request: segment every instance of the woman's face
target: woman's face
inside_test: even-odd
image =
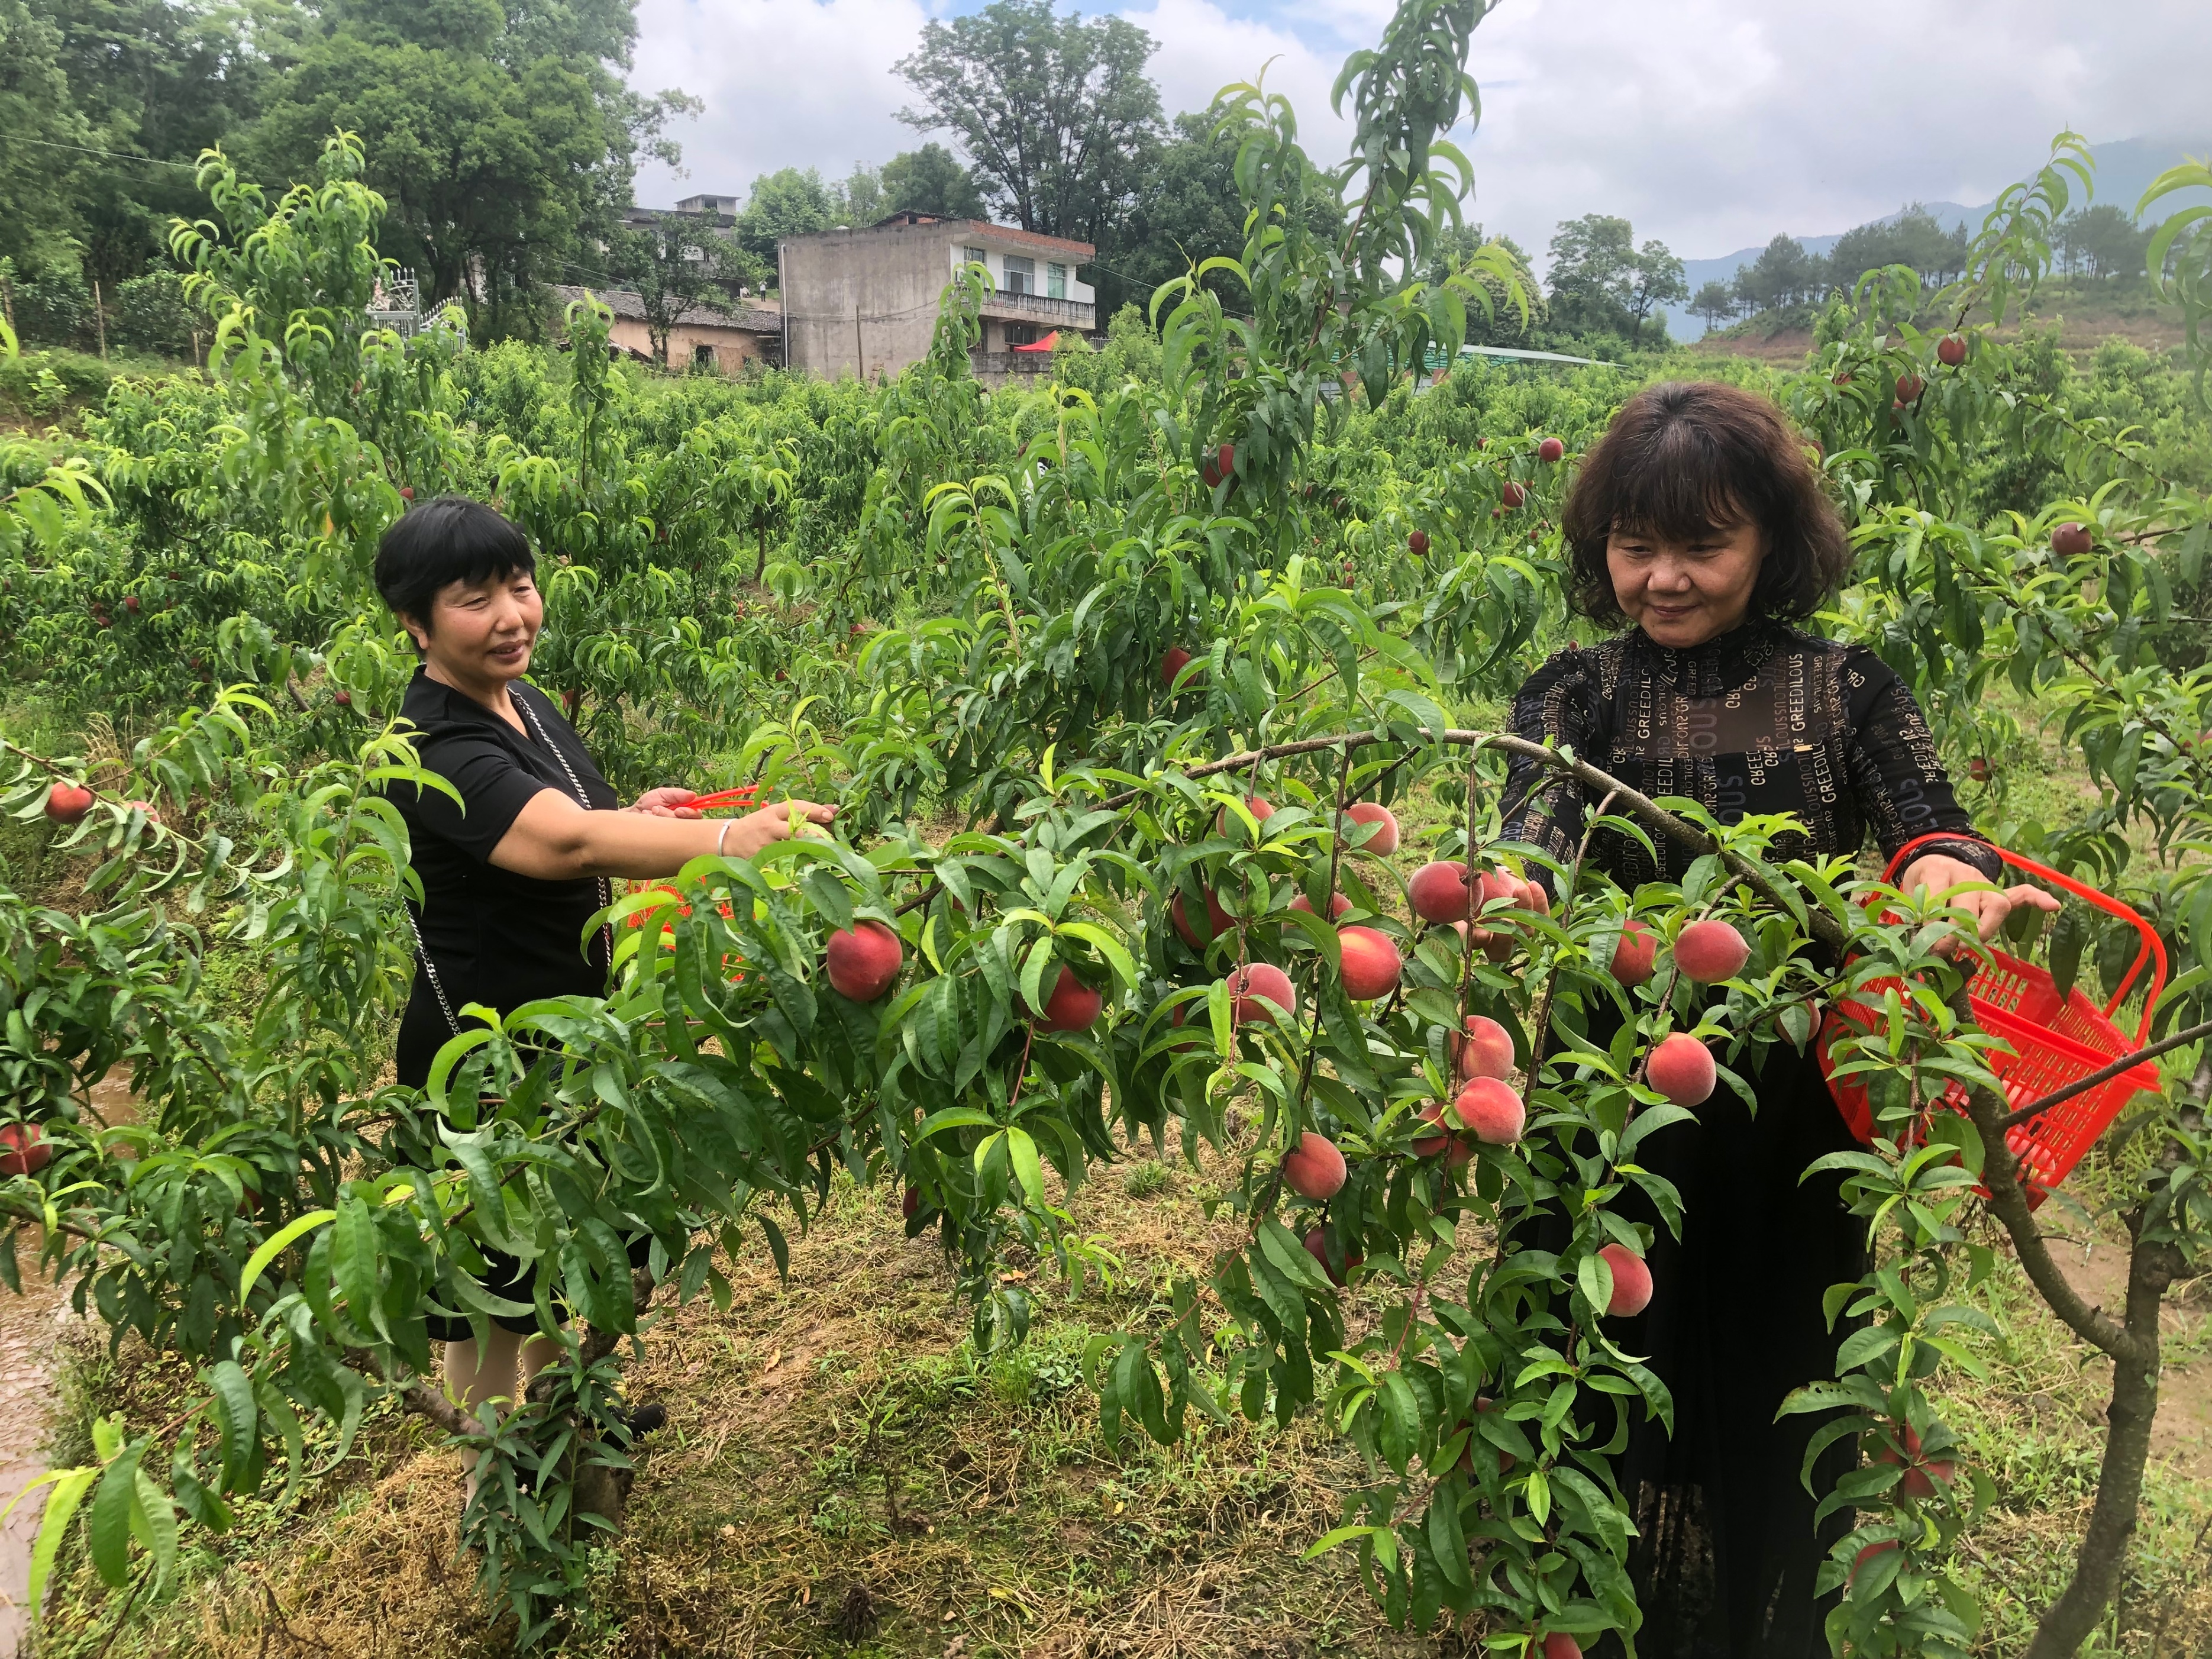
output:
[[[511,682],[528,672],[532,647],[543,623],[544,602],[531,574],[519,570],[477,582],[453,582],[440,590],[433,602],[428,633],[410,617],[407,623],[435,678],[465,689]]]
[[[1698,646],[1736,627],[1747,616],[1765,550],[1763,533],[1754,523],[1712,528],[1686,543],[1616,528],[1607,538],[1607,568],[1620,609],[1657,645],[1677,649]]]

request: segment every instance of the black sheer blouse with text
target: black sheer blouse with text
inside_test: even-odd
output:
[[[1792,813],[1804,827],[1776,842],[1771,859],[1858,854],[1871,828],[1887,859],[1912,838],[1935,831],[1956,833],[1958,842],[1931,846],[1997,879],[2002,866],[1958,804],[1919,707],[1893,671],[1869,650],[1816,638],[1771,620],[1757,619],[1702,646],[1680,651],[1655,645],[1638,629],[1590,647],[1559,652],[1526,681],[1513,706],[1512,728],[1521,738],[1571,746],[1579,757],[1646,794],[1695,799],[1725,823],[1749,815]],[[1519,758],[1510,767],[1503,835],[1571,861],[1583,834],[1590,802],[1580,785]],[[1632,839],[1603,830],[1592,839],[1589,860],[1626,888],[1649,879],[1680,880],[1694,854],[1681,845],[1658,838],[1659,861]]]

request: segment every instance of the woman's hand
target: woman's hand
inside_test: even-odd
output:
[[[1987,878],[1978,870],[1960,860],[1933,853],[1915,860],[1904,872],[1899,889],[1908,894],[1921,891],[1940,896],[1948,893],[1948,903],[1972,915],[1980,939],[1986,941],[1995,937],[2016,907],[2024,905],[2050,913],[2060,909],[2059,899],[2039,888],[2024,884],[2001,890],[1986,885]],[[1950,892],[1969,884],[1979,884],[1976,890]]]
[[[836,821],[838,807],[794,799],[771,804],[730,822],[721,850],[727,855],[750,858],[774,842],[806,832],[810,827],[829,825]]]
[[[703,814],[688,805],[698,797],[695,791],[678,786],[665,786],[647,792],[626,811],[657,817],[690,819],[699,819]]]

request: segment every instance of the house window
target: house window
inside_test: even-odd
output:
[[[1023,323],[1008,323],[1004,325],[1006,343],[1008,349],[1034,344],[1038,337],[1036,325]]]
[[[715,350],[711,343],[694,343],[691,354],[691,365],[696,369],[713,369],[715,366]]]
[[[1066,287],[1067,268],[1061,264],[1048,264],[1047,269],[1045,294],[1047,297],[1057,300],[1067,299]]]
[[[986,252],[983,248],[974,246],[968,246],[962,249],[963,263],[988,265]]]
[[[1031,295],[1036,293],[1035,262],[1028,257],[1004,256],[1004,276],[1001,284],[1002,292],[1017,295]]]

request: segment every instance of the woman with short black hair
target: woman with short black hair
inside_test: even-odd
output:
[[[1581,467],[1564,513],[1571,603],[1588,617],[1626,629],[1591,647],[1560,651],[1528,679],[1515,702],[1512,727],[1523,738],[1557,744],[1647,795],[1694,799],[1725,823],[1751,814],[1793,814],[1802,826],[1774,843],[1775,859],[1856,854],[1871,828],[1886,856],[1928,832],[1943,833],[1903,872],[1904,885],[1945,893],[1991,937],[2015,903],[2056,908],[2038,889],[1995,890],[2002,862],[1957,802],[1912,694],[1875,653],[1800,630],[1848,574],[1850,544],[1803,441],[1768,400],[1725,384],[1673,384],[1646,388],[1626,404]],[[1800,1180],[1815,1158],[1854,1146],[1812,1054],[1778,1045],[1755,1076],[1756,1115],[1726,1088],[1639,1145],[1638,1163],[1672,1181],[1683,1198],[1679,1242],[1637,1188],[1620,1211],[1651,1228],[1652,1304],[1613,1334],[1626,1352],[1644,1355],[1673,1395],[1675,1429],[1638,1424],[1616,1470],[1638,1533],[1630,1565],[1644,1617],[1636,1650],[1650,1659],[1805,1659],[1827,1652],[1814,1583],[1828,1544],[1849,1528],[1848,1511],[1818,1528],[1800,1471],[1814,1419],[1775,1415],[1790,1389],[1833,1375],[1838,1340],[1823,1314],[1824,1292],[1866,1272],[1863,1230],[1841,1201],[1839,1176]],[[1573,860],[1592,804],[1581,785],[1526,760],[1512,764],[1503,836]],[[1589,860],[1623,886],[1683,879],[1694,853],[1662,837],[1652,847],[1602,829],[1591,837]],[[1855,1441],[1824,1452],[1812,1483],[1824,1495],[1856,1461]]]
[[[422,1088],[440,1048],[463,1030],[459,1011],[474,1002],[506,1012],[536,999],[605,993],[613,942],[606,927],[580,945],[589,919],[612,902],[609,878],[662,878],[702,854],[750,856],[806,823],[829,824],[836,809],[795,799],[719,823],[702,820],[688,788],[656,788],[624,809],[556,703],[524,679],[544,618],[532,551],[521,531],[488,505],[447,496],[413,506],[381,538],[374,571],[378,590],[410,635],[422,661],[401,707],[422,765],[453,785],[460,802],[438,789],[394,788],[424,894],[419,915],[410,907],[417,957],[416,982],[398,1035],[396,1066],[399,1083]],[[530,1317],[500,1317],[481,1355],[465,1320],[433,1315],[429,1334],[447,1344],[447,1378],[465,1407],[514,1393],[557,1351]],[[526,1303],[533,1296],[531,1268],[504,1256],[492,1261],[491,1294]]]

